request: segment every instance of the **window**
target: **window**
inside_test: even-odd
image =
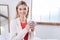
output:
[[[37,22],[60,22],[60,0],[33,0],[32,3],[32,20],[36,21]]]
[[[6,4],[0,4],[0,34],[4,34],[9,32],[9,6]]]

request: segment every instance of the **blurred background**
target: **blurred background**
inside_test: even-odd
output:
[[[34,35],[36,39],[37,40],[60,40],[60,0],[22,0],[24,1],[26,1],[27,5],[28,3],[29,9],[29,20],[33,20],[35,22],[39,22],[39,24],[35,25],[35,28]],[[13,20],[15,18],[16,14],[16,6],[19,1],[21,1],[21,0],[0,0],[0,40],[8,40],[9,36],[9,25],[11,24],[9,24],[11,20]],[[1,4],[4,4],[4,6],[1,6]],[[43,22],[43,23],[42,24],[42,22]],[[46,22],[46,23],[45,24],[45,22]],[[48,24],[49,24],[49,25],[48,26]]]

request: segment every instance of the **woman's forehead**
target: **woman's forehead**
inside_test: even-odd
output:
[[[29,8],[25,5],[19,5],[18,8]]]

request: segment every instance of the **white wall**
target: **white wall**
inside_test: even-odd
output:
[[[56,26],[46,25],[36,25],[35,30],[35,36],[42,39],[60,39],[60,26]]]

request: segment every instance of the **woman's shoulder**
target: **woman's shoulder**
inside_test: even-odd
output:
[[[15,18],[14,20],[19,20],[19,18]]]
[[[10,20],[13,21],[13,22],[19,20],[19,18],[15,18]]]
[[[16,23],[20,22],[19,18],[16,18],[11,20],[10,19],[10,23],[16,24]]]

